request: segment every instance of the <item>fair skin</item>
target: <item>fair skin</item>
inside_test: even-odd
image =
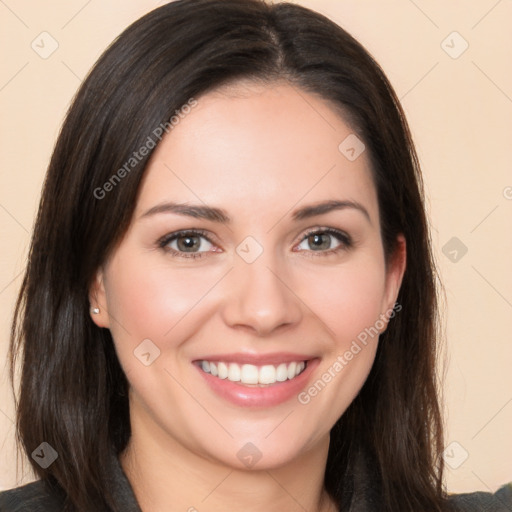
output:
[[[120,460],[143,511],[326,511],[335,509],[322,484],[329,443],[329,431],[362,387],[374,360],[379,336],[370,339],[354,356],[332,370],[364,329],[377,325],[382,333],[386,326],[375,322],[394,307],[405,268],[405,243],[400,236],[397,253],[386,269],[381,238],[378,205],[366,151],[350,162],[337,147],[353,131],[326,101],[284,83],[270,85],[241,84],[205,94],[156,149],[147,168],[129,230],[97,274],[90,293],[91,304],[101,309],[92,317],[98,326],[110,328],[119,359],[130,384],[131,439]],[[287,381],[263,386],[228,382],[204,372],[200,361],[232,358],[241,363],[252,363],[272,357],[273,366],[298,358],[307,361],[304,373]],[[149,211],[170,202],[219,208],[231,219],[229,223],[183,215],[166,208]],[[343,207],[294,220],[295,210],[329,200],[346,201]],[[133,353],[143,340],[150,339],[142,352],[159,355],[147,366]],[[206,231],[206,235],[191,235],[159,243],[166,234],[193,229]],[[317,393],[307,391],[324,375],[325,386]],[[325,232],[328,227],[343,233],[341,238]],[[256,388],[277,393],[258,396]]]

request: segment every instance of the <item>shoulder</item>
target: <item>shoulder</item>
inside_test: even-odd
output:
[[[0,512],[19,512],[23,511],[38,512],[45,512],[62,511],[63,504],[56,494],[51,493],[43,481],[39,480],[34,482],[12,489],[6,491],[0,492]]]
[[[495,493],[477,492],[453,495],[449,496],[450,501],[456,506],[456,510],[462,512],[512,512],[512,482],[503,486]]]

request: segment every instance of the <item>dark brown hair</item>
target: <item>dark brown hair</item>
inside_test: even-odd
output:
[[[393,255],[398,233],[403,233],[407,243],[407,266],[398,299],[403,308],[381,337],[374,365],[362,390],[332,429],[324,486],[341,507],[348,507],[353,497],[355,463],[364,455],[370,485],[378,497],[380,511],[440,511],[446,509],[442,481],[442,425],[436,386],[436,280],[423,201],[422,182],[415,150],[400,103],[380,67],[357,41],[332,21],[306,8],[287,3],[267,4],[259,0],[178,0],[154,10],[127,28],[102,55],[75,96],[62,128],[48,170],[30,249],[28,264],[16,307],[10,350],[11,381],[20,363],[20,387],[16,399],[18,440],[39,478],[68,497],[69,509],[119,511],[108,484],[112,461],[126,446],[130,436],[128,382],[118,362],[109,330],[97,328],[89,316],[88,290],[95,273],[124,234],[131,218],[150,151],[102,199],[97,192],[174,112],[189,101],[223,85],[247,78],[270,84],[280,80],[330,101],[345,117],[369,151],[378,197],[383,243],[387,260]],[[33,450],[45,440],[60,454],[53,464],[44,470],[29,457]]]

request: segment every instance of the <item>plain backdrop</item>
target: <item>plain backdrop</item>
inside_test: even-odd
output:
[[[512,0],[413,0],[301,0],[295,2],[310,7],[330,17],[357,38],[381,64],[402,101],[418,149],[425,180],[436,257],[445,288],[445,369],[445,385],[447,487],[451,491],[494,490],[512,479],[512,346],[511,342],[512,294],[512,65]],[[44,174],[65,112],[83,77],[109,43],[133,21],[163,3],[152,0],[79,0],[35,2],[27,0],[0,1],[0,162],[0,376],[0,488],[10,488],[34,479],[33,475],[16,473],[14,442],[14,407],[5,364],[11,317],[24,266]]]

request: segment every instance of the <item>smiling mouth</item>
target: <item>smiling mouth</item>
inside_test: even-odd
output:
[[[265,387],[295,379],[298,376],[305,370],[308,361],[296,361],[274,365],[264,365],[260,366],[249,364],[244,364],[240,365],[233,362],[229,362],[200,360],[196,363],[203,371],[219,379],[226,380],[246,386],[254,386]]]

